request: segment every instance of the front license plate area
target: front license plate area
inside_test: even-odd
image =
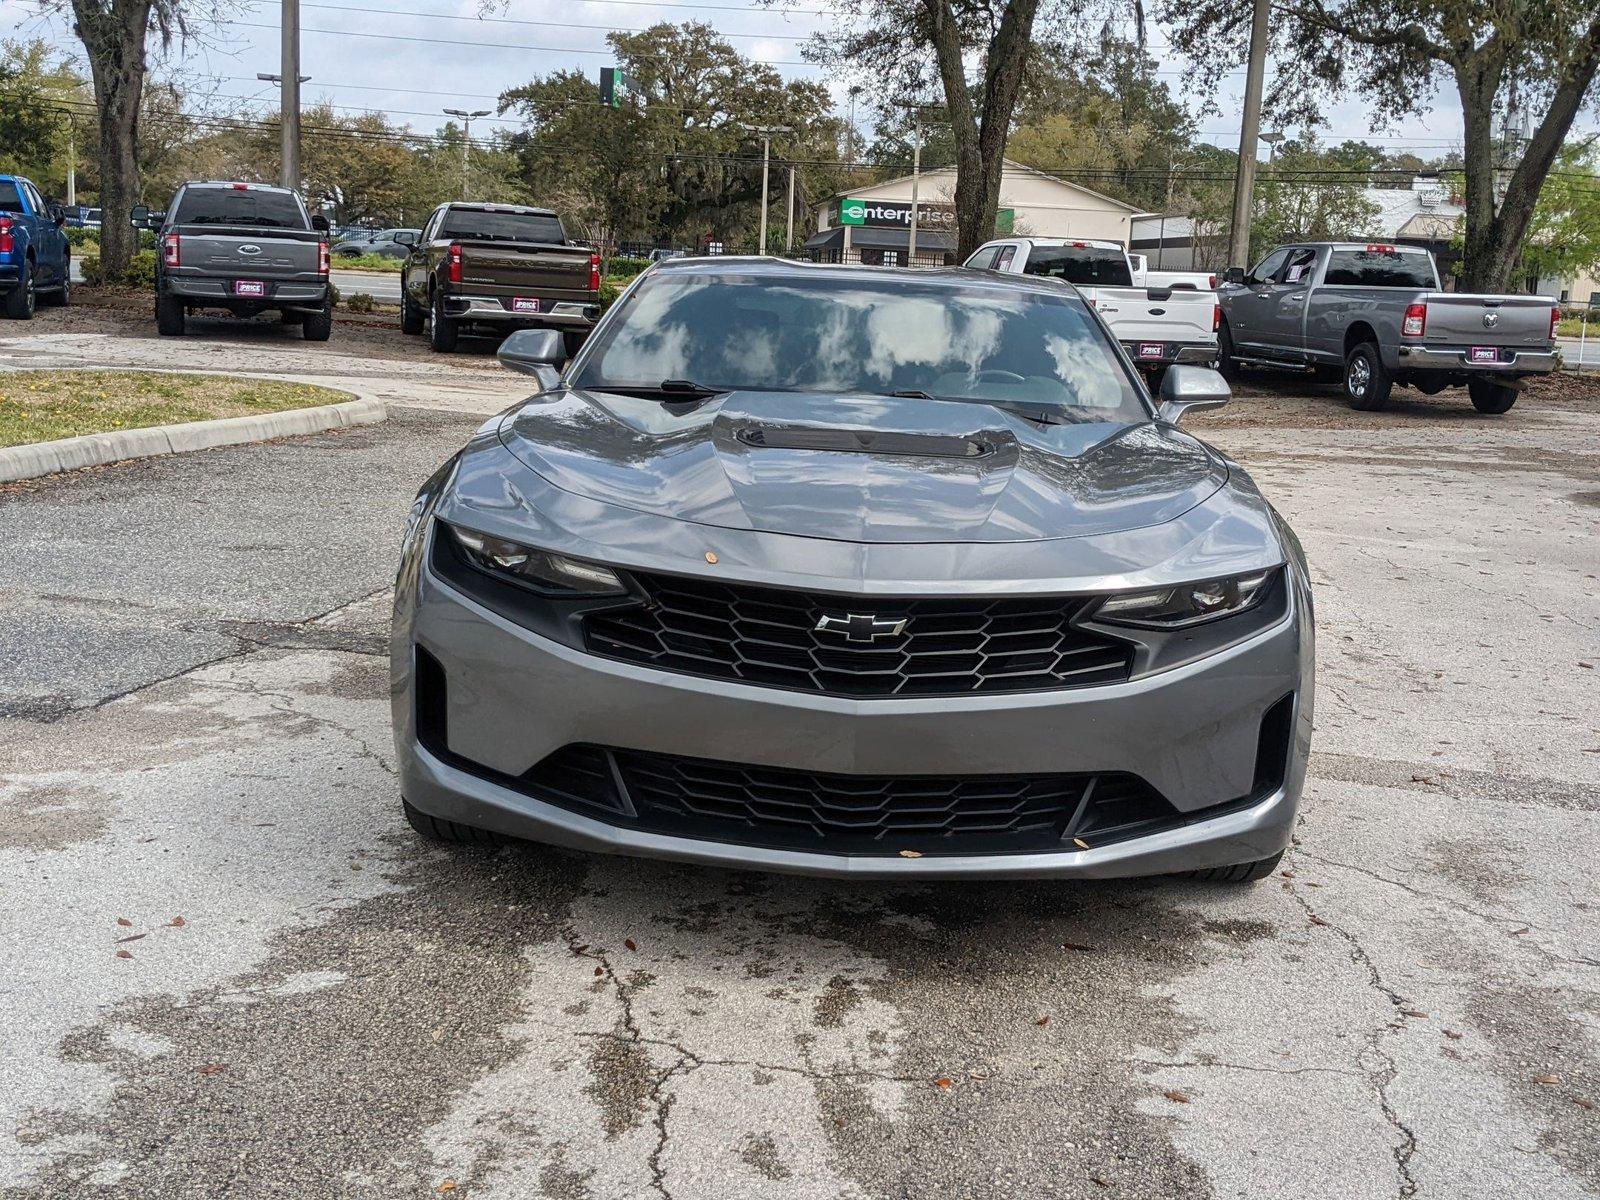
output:
[[[1474,346],[1469,349],[1469,361],[1475,363],[1498,363],[1500,359],[1500,349],[1496,347]]]
[[[265,281],[253,280],[237,280],[234,284],[234,295],[241,297],[250,297],[261,298],[265,296]]]
[[[512,301],[512,311],[518,313],[539,313],[541,309],[541,302],[538,298],[522,297],[514,297]]]
[[[1141,359],[1162,359],[1165,354],[1165,346],[1161,343],[1139,343],[1137,356]]]

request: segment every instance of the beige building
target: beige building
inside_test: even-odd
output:
[[[1136,207],[1008,160],[1004,165],[1000,187],[998,232],[1002,235],[1104,239],[1126,244]],[[907,265],[912,177],[905,176],[830,197],[817,211],[818,232],[805,243],[806,256],[819,261],[863,262],[872,265]],[[923,173],[917,179],[917,265],[937,265],[953,259],[956,244],[954,212],[955,167],[945,167]]]

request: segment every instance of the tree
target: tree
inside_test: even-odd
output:
[[[1348,150],[1326,151],[1312,139],[1287,141],[1276,151],[1271,168],[1258,178],[1252,222],[1251,262],[1271,247],[1294,241],[1344,240],[1368,236],[1370,222],[1379,214],[1379,207],[1365,197],[1365,177],[1334,174],[1347,169]]]
[[[146,45],[153,22],[163,48],[189,27],[183,0],[70,0],[75,32],[85,47],[91,70],[98,115],[101,177],[99,198],[105,215],[101,232],[101,261],[109,276],[124,269],[136,248],[136,234],[127,216],[140,199],[140,174],[137,150],[141,104],[147,71]]]
[[[1579,111],[1588,103],[1600,56],[1600,9],[1586,0],[1274,0],[1271,50],[1281,69],[1267,105],[1283,119],[1313,119],[1326,95],[1353,91],[1368,98],[1382,118],[1394,120],[1423,111],[1440,86],[1453,85],[1462,107],[1466,217],[1461,285],[1465,290],[1503,290],[1515,271],[1541,189]],[[1163,15],[1172,28],[1173,43],[1212,84],[1226,64],[1243,60],[1251,10],[1235,0],[1164,0]],[[1542,116],[1515,161],[1502,161],[1505,147],[1493,128],[1496,112],[1515,105]]]
[[[1532,279],[1567,278],[1600,268],[1600,159],[1592,140],[1564,148],[1544,185],[1531,220],[1523,257],[1523,273]]]
[[[24,42],[6,40],[0,47],[0,172],[25,174],[51,196],[65,183],[65,164],[69,122],[77,105],[86,108],[91,102],[84,92],[83,82],[45,41],[39,40]]]

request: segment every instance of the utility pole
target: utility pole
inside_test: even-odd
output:
[[[280,87],[280,116],[281,132],[280,185],[297,190],[301,183],[300,158],[300,84],[309,81],[309,77],[300,75],[300,45],[299,0],[281,0],[281,69],[279,74],[257,73],[257,80],[279,83]]]
[[[69,112],[67,118],[69,136],[66,193],[66,202],[68,206],[76,206],[76,168],[75,125],[73,115]]]
[[[1255,172],[1267,43],[1270,0],[1253,0],[1254,4],[1235,190],[1228,265],[1248,265]]]
[[[448,108],[442,111],[447,115],[462,118],[464,126],[464,135],[462,155],[462,200],[469,200],[469,155],[471,142],[470,133],[470,120],[491,115],[491,110],[477,110],[471,111]]]
[[[913,163],[911,205],[909,226],[907,266],[911,267],[915,265],[919,216],[919,206],[920,154],[921,143],[919,118],[914,109],[913,114]]]
[[[763,146],[760,220],[759,253],[765,255],[767,241],[770,144],[772,135],[792,131],[787,127],[754,125],[740,122],[739,127],[761,137]]]
[[[791,254],[793,250],[795,199],[795,166],[791,164],[788,170],[788,186],[787,223],[785,247],[785,254]]]

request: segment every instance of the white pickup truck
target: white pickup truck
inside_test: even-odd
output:
[[[1197,290],[1214,291],[1219,283],[1217,274],[1201,271],[1175,271],[1150,268],[1146,254],[1129,252],[1129,256],[1134,285],[1146,287],[1189,287]]]
[[[965,262],[964,267],[1055,278],[1071,284],[1095,308],[1134,363],[1156,387],[1166,368],[1176,363],[1214,365],[1217,359],[1217,330],[1221,319],[1215,292],[1186,286],[1144,287],[1134,285],[1132,265],[1125,249],[1116,242],[1066,239],[1012,238],[985,243]]]

